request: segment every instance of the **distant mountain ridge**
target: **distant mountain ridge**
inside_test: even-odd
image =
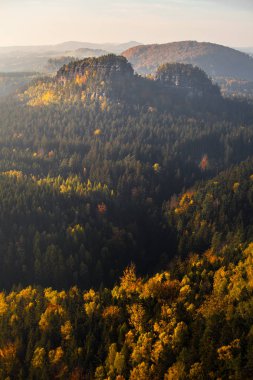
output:
[[[135,46],[140,45],[140,43],[135,41],[131,41],[124,43],[95,43],[76,41],[67,41],[62,43],[49,45],[19,46],[14,46],[0,47],[0,54],[8,54],[12,52],[25,52],[29,53],[34,52],[62,52],[84,48],[85,49],[99,49],[107,51],[114,53],[119,53],[125,50]]]
[[[251,47],[245,47],[241,48],[237,48],[235,49],[251,55],[253,54],[253,46]]]
[[[69,56],[80,59],[87,58],[85,57],[99,56],[110,53],[119,54],[123,51],[133,46],[139,45],[137,41],[132,41],[124,43],[94,43],[74,41],[69,41],[54,45],[28,46],[20,46],[0,47],[0,72],[22,72],[26,71],[47,72],[47,63],[49,59],[56,59]]]
[[[253,81],[253,58],[247,54],[228,47],[212,43],[192,41],[182,41],[180,42],[176,42],[164,44],[141,45],[128,49],[121,54],[130,61],[137,72],[141,74],[146,74],[153,73],[157,68],[161,64],[177,62],[192,64],[198,66],[210,76],[214,78],[221,77],[229,77]]]

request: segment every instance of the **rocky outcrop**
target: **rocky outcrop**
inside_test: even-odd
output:
[[[72,79],[77,76],[82,77],[86,77],[87,80],[89,75],[93,80],[97,78],[106,80],[114,78],[118,76],[123,77],[133,77],[133,69],[131,65],[126,58],[110,54],[97,58],[87,58],[80,61],[72,62],[67,65],[65,65],[58,71],[57,75],[57,79]]]

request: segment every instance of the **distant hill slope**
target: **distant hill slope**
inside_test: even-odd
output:
[[[237,48],[237,50],[241,51],[250,55],[253,55],[253,47],[246,47],[244,48]]]
[[[219,45],[205,42],[200,43],[195,41],[183,41],[181,42],[177,42],[164,44],[144,45],[133,47],[123,52],[122,55],[130,61],[137,72],[144,74],[153,73],[159,65],[173,62],[188,63],[196,65],[205,71],[209,76],[216,77],[230,77],[252,81],[253,79],[253,58],[246,54],[238,51],[234,49]]]
[[[112,52],[118,53],[135,46],[140,45],[140,43],[135,41],[128,41],[130,42],[115,44],[117,43],[95,43],[75,41],[69,41],[53,45],[45,45],[23,46],[16,46],[0,47],[0,54],[6,54],[18,52],[27,53],[35,53],[59,52],[63,52],[80,49],[82,48],[87,49],[100,49]]]
[[[0,99],[8,95],[12,94],[21,89],[34,79],[38,77],[38,73],[33,72],[7,73],[1,73],[0,71]]]
[[[47,63],[49,59],[56,59],[69,56],[81,59],[88,57],[99,56],[110,53],[120,54],[122,51],[134,46],[139,45],[139,43],[135,41],[117,44],[109,43],[93,43],[73,41],[71,41],[53,45],[29,46],[20,46],[0,47],[0,72],[19,72],[30,71],[45,72],[47,67]]]

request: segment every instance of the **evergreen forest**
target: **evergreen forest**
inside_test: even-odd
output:
[[[144,77],[136,74],[126,58],[110,54],[97,58],[88,58],[65,63],[54,76],[16,75],[21,84],[15,94],[0,97],[0,380],[48,380],[54,379],[87,380],[183,380],[253,379],[253,103],[246,97],[225,97],[204,71],[190,64],[168,63],[159,67],[155,73]]]

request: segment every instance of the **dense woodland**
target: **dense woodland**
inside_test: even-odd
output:
[[[74,62],[64,66],[55,77],[36,80],[17,94],[0,102],[0,327],[0,379],[101,379],[121,380],[247,379],[253,378],[253,334],[252,330],[253,264],[253,105],[246,100],[222,98],[219,90],[202,71],[189,65],[167,65],[159,68],[155,77],[143,78],[135,74],[125,58],[110,55],[102,58]]]
[[[21,89],[34,79],[39,76],[39,74],[35,72],[28,72],[6,73],[1,73],[0,71],[0,101],[5,97],[8,95],[16,93],[17,91]]]

